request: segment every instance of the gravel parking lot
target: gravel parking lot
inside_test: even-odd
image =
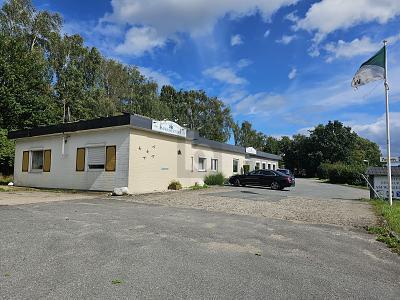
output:
[[[400,299],[400,258],[359,226],[374,224],[375,218],[367,202],[356,200],[367,196],[367,191],[347,187],[324,184],[311,180],[298,180],[297,186],[289,191],[273,191],[261,188],[224,187],[195,191],[184,191],[124,197],[107,197],[103,195],[71,194],[67,195],[48,192],[31,192],[10,196],[10,192],[0,192],[0,299],[122,299],[132,298],[149,299],[218,298],[241,299],[245,298],[260,299],[270,298],[297,299],[323,298]],[[40,195],[45,196],[40,202]]]
[[[129,196],[122,199],[140,203],[149,203],[174,207],[204,209],[210,211],[242,215],[258,216],[310,223],[329,224],[361,227],[367,225],[375,225],[376,217],[368,203],[359,199],[370,197],[368,190],[358,189],[344,186],[322,183],[316,180],[308,179],[297,179],[296,187],[280,191],[275,191],[268,188],[252,187],[227,187],[213,188],[196,191],[182,191],[156,194]]]

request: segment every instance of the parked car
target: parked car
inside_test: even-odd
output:
[[[256,170],[243,175],[235,175],[229,178],[229,182],[234,185],[239,186],[251,185],[260,186],[265,186],[270,187],[275,190],[281,190],[287,187],[292,186],[292,180],[291,176],[286,175],[277,171],[269,170]]]
[[[275,170],[286,175],[291,176],[292,180],[292,186],[295,186],[295,177],[293,173],[288,169],[279,169]]]

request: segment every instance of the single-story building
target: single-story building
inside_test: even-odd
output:
[[[372,185],[373,189],[370,188],[370,199],[376,198],[374,189],[380,198],[388,199],[389,197],[388,175],[387,171],[388,171],[387,167],[369,167],[366,173],[369,177],[368,181]],[[400,199],[400,167],[396,166],[391,168],[392,193],[392,197],[395,198]]]
[[[107,117],[90,120],[46,126],[9,132],[9,138],[16,140],[14,172],[15,185],[20,186],[108,191],[121,187],[127,187],[130,193],[141,193],[166,190],[171,180],[177,180],[187,187],[203,181],[205,175],[220,172],[227,176],[255,169],[277,169],[280,156],[258,151],[253,148],[236,146],[205,139],[196,131],[189,130],[171,121],[159,121],[135,114],[124,114],[117,116]]]

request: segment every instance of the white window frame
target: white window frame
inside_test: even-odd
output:
[[[106,157],[106,146],[105,144],[102,144],[98,145],[87,145],[85,148],[86,165],[85,166],[86,170],[90,172],[103,172],[105,171]],[[104,148],[104,149],[103,168],[91,168],[90,166],[89,149],[93,149],[94,148]],[[102,164],[98,164],[96,165],[100,165]]]
[[[260,161],[257,161],[254,166],[255,171],[256,170],[260,170],[261,169],[261,165]],[[257,166],[258,163],[258,169],[256,168]]]
[[[218,159],[212,158],[211,161],[211,171],[219,172],[218,171]],[[213,162],[215,162],[215,168],[213,168]]]
[[[272,170],[271,167],[271,163],[268,163],[268,170]]]
[[[33,149],[29,150],[30,153],[29,158],[29,172],[38,173],[43,172],[44,162],[44,150],[43,148],[39,148],[37,149]],[[33,168],[33,152],[42,152],[42,168]]]
[[[207,164],[207,158],[203,157],[198,157],[198,171],[201,172],[206,172]],[[204,168],[200,168],[200,160],[204,160],[203,167]]]
[[[262,169],[265,170],[266,168],[266,163],[264,161],[262,164]]]

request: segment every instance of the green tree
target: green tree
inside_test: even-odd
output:
[[[7,139],[7,130],[3,129],[0,129],[0,173],[4,175],[8,175],[8,174],[12,173],[12,168],[14,160],[14,156],[15,146],[14,141],[11,141]]]

